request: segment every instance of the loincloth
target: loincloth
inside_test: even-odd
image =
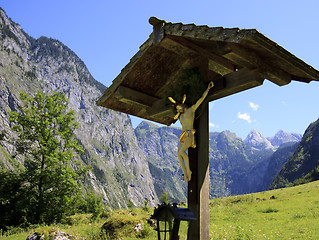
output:
[[[183,144],[186,140],[187,138],[191,137],[192,141],[191,146],[189,147],[196,148],[195,134],[196,130],[194,129],[190,130],[187,130],[182,132],[180,137],[179,140],[180,144]]]

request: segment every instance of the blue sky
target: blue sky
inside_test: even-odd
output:
[[[75,52],[84,62],[95,79],[108,86],[135,53],[152,31],[152,27],[148,22],[149,17],[154,16],[172,22],[194,23],[198,25],[207,25],[213,27],[224,27],[255,28],[296,56],[315,68],[319,70],[319,48],[318,44],[319,34],[319,1],[315,0],[298,1],[294,0],[273,0],[261,1],[253,0],[195,1],[183,0],[142,1],[74,0],[56,0],[52,1],[34,0],[0,0],[0,5],[11,19],[21,25],[25,32],[35,38],[42,36],[52,37],[59,40]],[[283,87],[277,86],[266,80],[262,86],[210,103],[210,131],[218,131],[229,130],[236,133],[240,138],[245,138],[251,129],[255,129],[267,137],[272,136],[280,129],[290,132],[303,133],[310,123],[317,120],[319,116],[319,82],[313,82],[309,84],[295,82]],[[132,118],[132,122],[134,127],[139,123],[140,119]]]

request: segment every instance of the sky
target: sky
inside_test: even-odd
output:
[[[147,21],[152,15],[170,22],[192,23],[214,27],[255,29],[313,67],[319,70],[319,48],[318,44],[319,34],[319,0],[269,0],[265,1],[251,0],[210,0],[184,1],[174,0],[151,1],[141,0],[111,0],[56,0],[52,1],[36,0],[0,0],[0,6],[14,22],[19,23],[25,32],[36,39],[42,36],[50,37],[60,41],[76,53],[83,61],[94,78],[108,87],[126,64],[152,32],[152,27]],[[266,137],[274,136],[278,130],[303,134],[310,123],[316,121],[319,116],[319,82],[314,81],[309,84],[294,82],[281,88],[265,79],[264,85],[228,97],[211,102],[209,106],[209,116],[210,131],[220,131],[229,130],[244,139],[253,128]],[[133,127],[140,123],[141,119],[131,116]]]

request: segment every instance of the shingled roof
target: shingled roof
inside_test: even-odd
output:
[[[254,29],[225,28],[221,27],[197,26],[193,24],[172,23],[152,17],[149,21],[153,26],[153,31],[145,42],[113,81],[111,85],[96,103],[101,106],[167,125],[173,123],[174,110],[167,100],[167,91],[172,85],[180,84],[177,77],[184,68],[195,66],[199,63],[205,63],[207,68],[207,83],[214,79],[215,85],[208,97],[210,101],[230,95],[262,84],[265,78],[280,86],[287,84],[294,80],[307,83],[313,80],[319,80],[319,72],[315,69],[283,48],[273,41]]]

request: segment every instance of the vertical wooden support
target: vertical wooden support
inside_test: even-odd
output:
[[[188,206],[192,211],[197,219],[196,221],[191,221],[188,232],[188,240],[209,240],[209,126],[208,122],[209,118],[208,109],[208,102],[203,102],[201,108],[197,110],[200,111],[200,115],[198,119],[196,119],[194,123],[194,127],[196,130],[196,139],[197,147],[193,149],[191,147],[188,151],[190,162],[190,166],[192,173],[192,178],[188,185]]]

